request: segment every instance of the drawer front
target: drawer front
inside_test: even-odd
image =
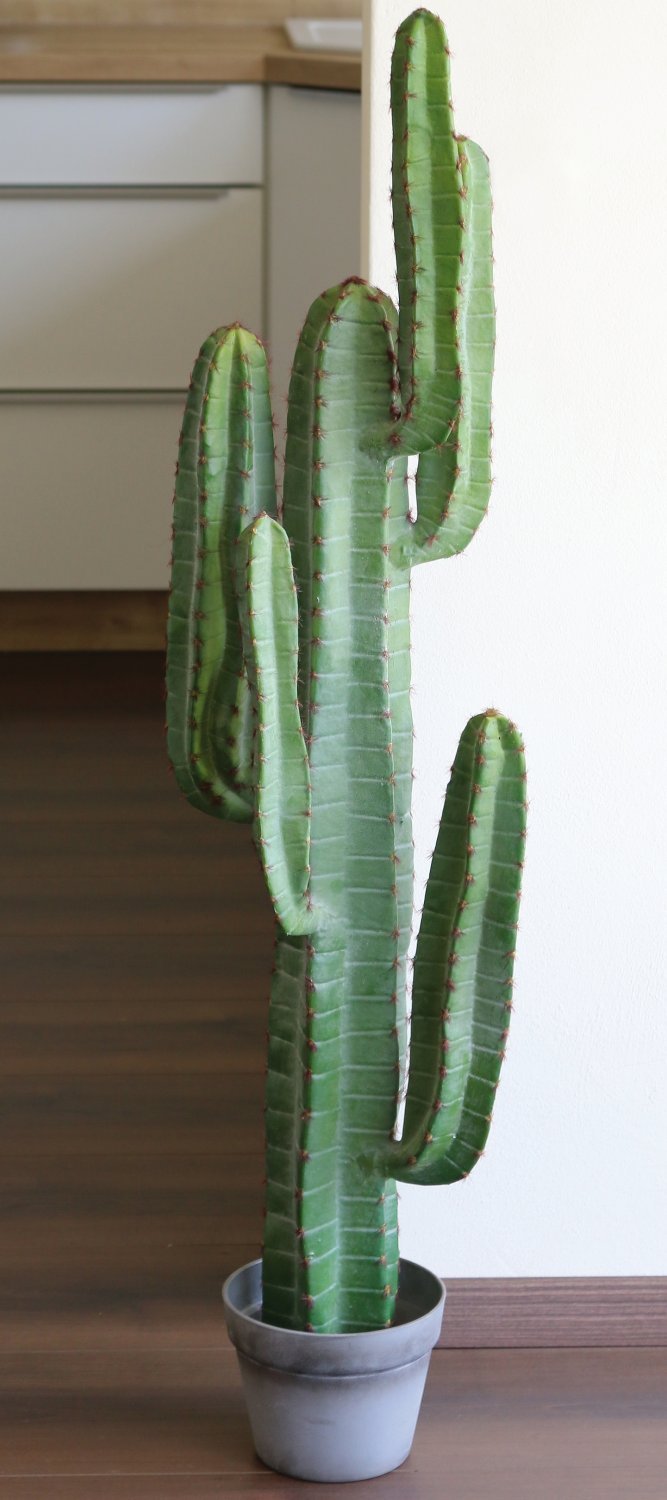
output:
[[[3,253],[0,263],[0,390],[185,388],[198,346],[214,326],[238,320],[260,333],[262,324],[262,194],[261,189],[199,190],[187,195],[162,194],[13,198],[0,201]]]
[[[77,403],[54,399],[21,403],[0,400],[0,476],[3,540],[0,552],[0,590],[167,588],[173,487],[183,396],[166,399],[94,400]]]
[[[0,186],[261,184],[263,175],[262,91],[260,85],[230,85],[221,87],[184,90],[136,89],[40,89],[0,90]]]

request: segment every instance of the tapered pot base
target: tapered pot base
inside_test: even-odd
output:
[[[432,1349],[440,1334],[446,1293],[438,1277],[413,1262],[401,1260],[395,1322],[391,1328],[366,1333],[316,1334],[280,1329],[261,1321],[261,1261],[257,1259],[233,1273],[222,1288],[227,1326],[238,1356],[254,1444],[259,1458],[271,1468],[301,1479],[330,1482],[370,1479],[397,1468],[408,1457],[412,1444]]]

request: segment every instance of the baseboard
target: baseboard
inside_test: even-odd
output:
[[[164,650],[168,594],[164,590],[55,591],[0,591],[0,652],[49,651],[137,651]]]
[[[446,1279],[447,1301],[440,1346],[445,1348],[520,1347],[667,1346],[667,1277],[605,1277],[601,1278],[532,1278]]]

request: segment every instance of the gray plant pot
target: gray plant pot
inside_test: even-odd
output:
[[[238,1356],[254,1444],[259,1458],[273,1469],[299,1478],[318,1481],[351,1481],[371,1478],[397,1468],[407,1457],[411,1449],[432,1349],[440,1334],[446,1290],[435,1274],[410,1261],[401,1260],[395,1323],[390,1328],[366,1333],[322,1334],[287,1331],[261,1322],[261,1261],[256,1259],[233,1273],[222,1287],[227,1326]]]

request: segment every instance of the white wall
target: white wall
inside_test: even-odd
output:
[[[468,1181],[450,1189],[402,1189],[402,1250],[445,1275],[598,1275],[667,1273],[667,1011],[665,942],[667,733],[665,682],[666,377],[664,83],[667,61],[667,25],[662,2],[607,0],[449,0],[445,17],[451,45],[457,128],[480,141],[492,160],[498,333],[494,412],[494,495],[482,531],[461,559],[419,567],[413,574],[417,871],[422,880],[457,736],[470,714],[495,703],[520,723],[527,747],[531,807],[512,1034],[487,1154]],[[368,0],[366,33],[367,263],[370,277],[391,290],[392,254],[388,194],[388,70],[392,31],[411,7],[400,0]]]

